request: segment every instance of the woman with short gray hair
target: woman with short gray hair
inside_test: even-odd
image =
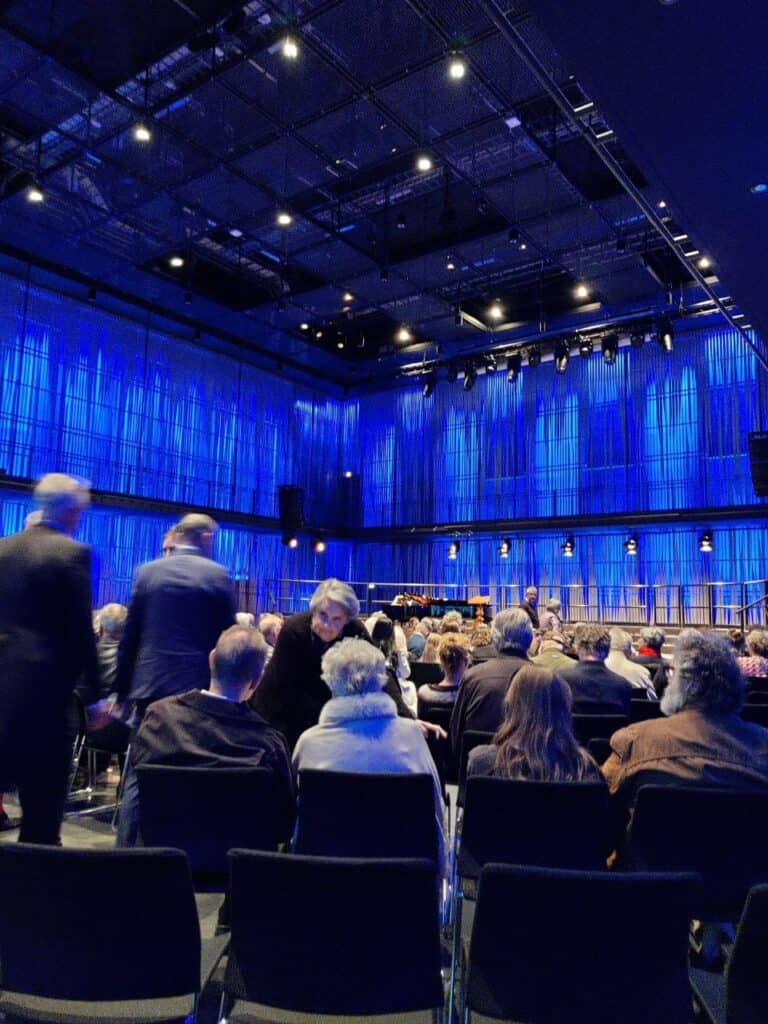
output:
[[[333,645],[347,638],[361,637],[368,641],[368,635],[363,625],[357,618],[359,602],[353,589],[341,580],[330,578],[319,583],[310,600],[310,611],[288,617],[279,633],[272,656],[265,670],[262,681],[250,701],[251,707],[283,733],[292,749],[301,733],[317,723],[321,709],[331,696],[329,689],[321,675],[321,659]],[[404,703],[396,680],[388,680],[387,692],[397,706],[397,713],[406,717],[413,717]]]
[[[444,844],[442,828],[443,809],[439,776],[418,722],[399,717],[393,701],[383,690],[387,677],[386,663],[384,654],[364,639],[346,638],[326,651],[322,659],[322,678],[332,696],[320,711],[319,722],[300,735],[294,751],[293,762],[295,771],[314,770],[361,773],[414,773],[430,775],[433,781],[436,817],[442,865]]]
[[[550,596],[545,605],[545,609],[540,616],[540,632],[548,632],[563,633],[563,620],[561,614],[561,602],[556,598]]]

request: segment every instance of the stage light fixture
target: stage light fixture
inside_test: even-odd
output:
[[[488,310],[488,316],[493,320],[502,320],[504,316],[504,310],[499,299],[495,299]]]
[[[457,53],[453,53],[449,61],[448,70],[449,77],[455,81],[459,81],[465,77],[467,68],[464,59]]]
[[[456,271],[456,264],[455,259],[452,255],[448,255],[446,262],[446,270],[451,271]]]
[[[712,264],[711,259],[705,255],[698,260],[697,265],[699,269],[706,270],[710,268]]]
[[[489,353],[484,356],[484,362],[487,374],[495,373],[498,369],[498,365],[496,357],[493,353]]]
[[[510,354],[508,358],[507,363],[507,381],[510,383],[514,383],[520,375],[522,363],[522,357],[520,352]]]
[[[573,293],[577,300],[584,300],[590,297],[590,291],[588,285],[584,282],[579,282],[575,285]]]
[[[277,312],[281,313],[286,311],[286,304],[285,299],[281,297],[278,300],[276,306]]]
[[[763,181],[754,183],[750,187],[750,191],[754,194],[765,194],[768,190],[768,183]]]
[[[419,172],[424,173],[431,171],[433,168],[433,159],[427,154],[422,153],[418,155],[416,162],[416,168]]]
[[[353,471],[347,470],[343,474],[346,479],[352,479],[354,475]]]
[[[499,554],[501,558],[508,558],[509,556],[511,546],[511,542],[509,538],[503,538],[500,545],[499,550]]]
[[[342,297],[343,302],[348,303],[353,302],[355,298],[354,294],[349,291],[345,291]]]
[[[430,397],[434,392],[437,382],[437,374],[433,372],[426,375],[424,382],[422,393],[425,399]]]
[[[315,331],[315,338],[318,340],[322,339],[323,335],[323,331],[319,329]]]
[[[656,329],[657,340],[661,348],[668,353],[673,351],[674,343],[674,330],[671,321],[667,318],[662,318],[657,322]]]
[[[448,552],[448,560],[456,560],[460,545],[459,541],[454,541],[449,545]]]
[[[133,129],[133,137],[137,142],[144,143],[151,141],[152,135],[150,130],[144,123],[137,123]]]
[[[562,374],[566,372],[568,363],[570,356],[570,349],[568,341],[564,339],[561,339],[555,343],[554,352],[555,373]]]
[[[629,556],[637,556],[638,552],[638,542],[636,537],[632,535],[624,544],[625,553]]]
[[[41,203],[45,200],[45,195],[41,186],[36,182],[32,182],[27,189],[26,194],[26,198],[28,202],[36,204]]]
[[[397,341],[403,343],[407,343],[413,340],[413,337],[410,331],[406,325],[402,325],[398,331],[396,337]]]
[[[286,59],[293,60],[297,59],[299,52],[298,44],[295,38],[289,35],[288,35],[283,39],[281,50],[282,54]]]
[[[470,391],[473,387],[476,381],[477,371],[476,367],[471,363],[466,365],[463,383],[463,390],[466,392]]]
[[[298,537],[294,534],[288,533],[284,533],[282,537],[282,541],[283,545],[291,549],[297,548],[299,543]]]
[[[309,325],[307,322],[303,322],[299,324],[299,329],[302,331],[308,331],[309,329]]]
[[[398,216],[396,223],[397,230],[405,230],[407,225],[407,219],[405,213],[401,212]]]
[[[700,538],[699,548],[702,553],[711,553],[713,550],[713,536],[710,531],[706,531]]]
[[[630,333],[629,337],[631,346],[636,349],[641,349],[645,342],[645,330],[638,328],[633,328]]]
[[[446,379],[448,383],[455,383],[458,378],[458,368],[454,365],[449,365],[446,375]]]
[[[278,226],[287,227],[291,225],[293,221],[292,215],[287,210],[280,210],[276,216],[276,222]]]
[[[582,357],[587,357],[591,356],[594,350],[594,343],[592,337],[580,336],[578,340],[579,352]]]
[[[518,228],[510,228],[508,234],[508,242],[513,245],[518,245],[520,241],[520,232]]]
[[[575,547],[575,543],[572,537],[569,537],[561,546],[561,550],[564,557],[573,557]]]
[[[613,333],[603,338],[601,344],[601,349],[604,362],[608,365],[613,365],[616,361],[619,339],[617,334]]]
[[[657,208],[662,210],[667,208],[667,204],[665,200],[664,199],[660,199],[657,204]]]
[[[243,237],[243,231],[237,227],[233,227],[229,229],[229,235],[235,239],[239,239]]]
[[[168,262],[170,267],[174,269],[178,269],[183,267],[185,262],[183,257],[179,255],[174,255],[169,258]]]
[[[462,327],[464,322],[462,310],[460,306],[457,306],[454,311],[454,327]]]
[[[540,365],[542,357],[540,347],[537,345],[529,347],[527,355],[529,368],[535,368]]]
[[[313,552],[316,554],[323,554],[326,550],[326,544],[324,540],[320,539],[315,539],[313,542]]]

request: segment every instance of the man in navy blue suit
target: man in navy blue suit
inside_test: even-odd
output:
[[[235,602],[232,584],[225,568],[212,560],[213,542],[218,526],[210,516],[189,514],[176,526],[174,548],[169,557],[157,559],[139,567],[136,574],[124,635],[119,648],[116,693],[120,705],[128,701],[131,708],[130,724],[134,730],[138,729],[147,707],[158,699],[208,686],[208,658],[221,633],[235,623]],[[118,826],[118,846],[134,846],[138,835],[138,789],[135,773],[128,765]]]

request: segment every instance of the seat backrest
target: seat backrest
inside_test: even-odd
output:
[[[333,1014],[368,1015],[422,1010],[442,1005],[437,888],[431,860],[332,859],[319,857],[235,851],[231,852],[231,944],[225,986],[232,996],[311,1015],[314,1019]]]
[[[574,733],[580,744],[586,744],[589,740],[594,738],[609,739],[615,732],[629,724],[629,719],[623,715],[591,713],[587,714],[576,713],[572,715]]]
[[[690,874],[631,875],[609,872],[580,872],[516,866],[488,865],[482,871],[470,947],[466,1002],[471,1009],[495,1017],[546,1024],[647,1024],[651,1020],[670,1024],[688,1024],[690,1009],[687,967],[688,921],[698,878]]]
[[[747,677],[746,683],[747,681],[748,693],[751,695],[755,693],[764,693],[768,692],[768,677],[764,676],[754,676],[752,677]]]
[[[642,870],[695,870],[703,876],[705,905],[698,909],[715,920],[739,912],[750,887],[761,882],[768,882],[768,830],[755,824],[768,820],[768,790],[736,790],[674,785],[641,785],[638,791],[634,814],[628,835],[627,848],[630,865]]]
[[[760,705],[768,704],[768,691],[761,689],[749,689],[746,700],[747,704]]]
[[[200,980],[200,933],[188,861],[181,851],[156,849],[80,850],[22,844],[0,846],[0,953],[4,990],[64,1000],[107,1000],[158,999],[198,992]]]
[[[430,775],[406,773],[356,773],[304,770],[299,773],[298,810],[294,847],[295,853],[342,857],[420,857],[437,862],[439,849],[435,811],[434,781]]]
[[[466,796],[458,858],[458,871],[464,877],[477,877],[483,865],[490,862],[540,865],[598,870],[604,867],[615,837],[613,811],[607,788],[602,782],[544,782],[471,776],[467,779]]]
[[[610,740],[603,738],[594,738],[588,741],[587,746],[588,751],[598,765],[603,765],[611,753]]]
[[[469,756],[472,750],[479,746],[490,744],[495,733],[475,730],[467,730],[461,734],[458,770],[458,784],[457,805],[462,807],[464,803]]]
[[[274,850],[284,837],[273,774],[266,768],[207,768],[142,765],[136,767],[139,786],[140,827],[145,846],[172,846],[184,850],[188,855],[196,881],[206,881],[221,889],[226,883],[228,850],[234,847]]]
[[[636,722],[662,717],[660,702],[646,698],[639,699],[632,698],[631,703],[630,722]]]
[[[768,1018],[768,987],[765,983],[765,953],[768,948],[768,885],[758,885],[750,890],[737,932],[726,974],[728,1024],[763,1024]]]
[[[741,713],[741,717],[746,721],[761,725],[768,728],[768,705],[747,703],[743,707]]]
[[[417,687],[421,685],[432,684],[440,682],[444,677],[443,669],[439,663],[419,662],[413,662],[411,665],[410,681],[414,683]]]

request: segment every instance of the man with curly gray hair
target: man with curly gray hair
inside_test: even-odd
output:
[[[610,788],[625,804],[632,805],[639,785],[648,782],[678,784],[683,783],[730,787],[768,786],[768,729],[743,720],[739,714],[744,701],[746,685],[728,641],[717,634],[685,630],[679,636],[675,650],[672,677],[660,704],[665,718],[636,723],[615,733],[611,739],[612,753],[602,768]]]

